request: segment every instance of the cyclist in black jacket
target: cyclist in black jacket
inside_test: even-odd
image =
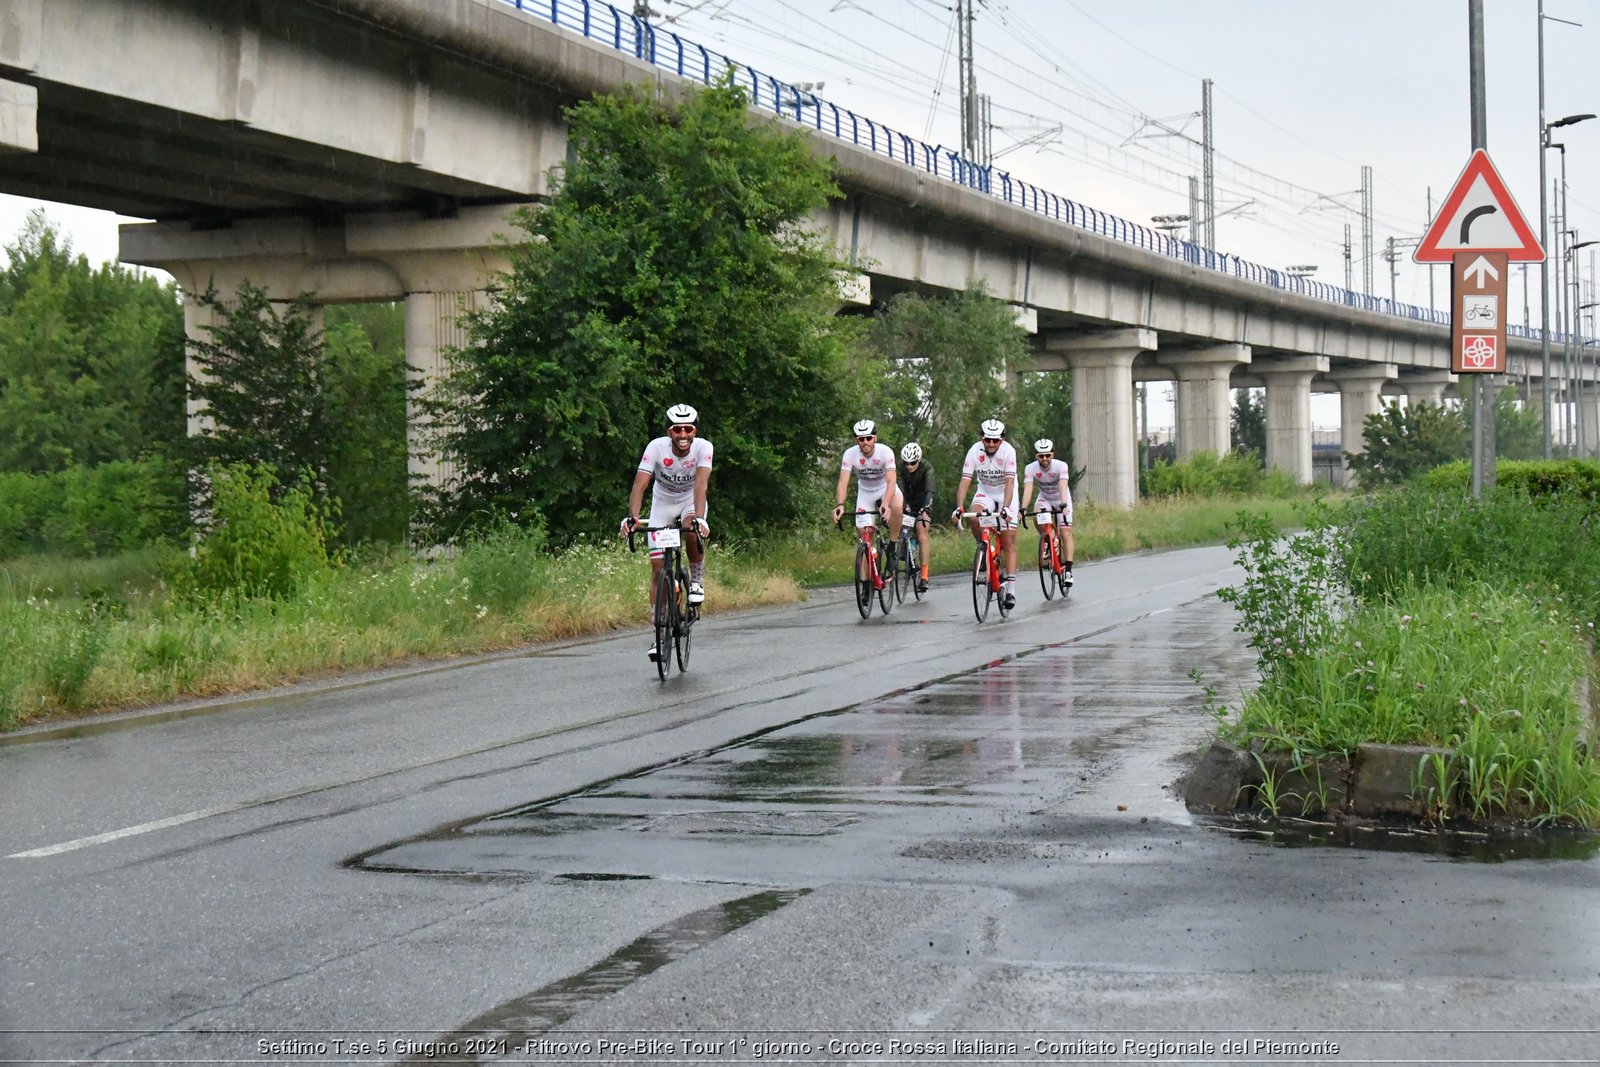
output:
[[[899,482],[903,495],[905,513],[914,517],[914,527],[920,552],[920,565],[919,590],[926,593],[928,586],[930,513],[934,503],[935,481],[933,472],[918,443],[912,441],[903,447],[900,454],[902,464],[899,471]]]

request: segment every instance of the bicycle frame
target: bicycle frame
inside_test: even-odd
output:
[[[661,568],[654,578],[652,622],[655,630],[658,656],[656,662],[659,677],[664,681],[667,675],[670,658],[675,657],[680,673],[686,671],[690,656],[693,626],[699,615],[699,605],[687,602],[689,575],[685,564],[686,554],[681,544],[674,543],[662,547]],[[648,544],[655,540],[650,535],[671,531],[677,533],[679,542],[685,536],[699,538],[698,531],[690,527],[675,526],[652,530],[636,526],[628,535],[629,552],[637,551],[635,538],[643,530]]]
[[[984,587],[986,595],[980,606],[976,578],[974,578],[974,610],[980,624],[986,619],[989,603],[999,601],[1002,619],[1009,613],[1002,591],[1003,583],[1001,576],[1001,555],[1002,549],[998,535],[1001,525],[1005,521],[1003,513],[979,511],[961,513],[962,519],[978,519],[978,556],[975,556],[974,570],[977,566],[977,559],[981,556],[985,573]],[[993,519],[993,524],[986,523],[986,519]]]
[[[886,542],[887,526],[879,512],[857,509],[855,513],[857,519],[856,534],[858,542],[854,579],[858,610],[864,620],[870,616],[871,596],[876,595],[883,614],[889,614],[896,596],[894,577],[892,571],[886,575],[885,558],[892,563],[894,558],[893,547]],[[869,514],[874,516],[870,524],[862,524],[861,517]],[[843,514],[836,521],[836,527],[843,529]],[[864,568],[870,577],[864,579],[861,572]]]

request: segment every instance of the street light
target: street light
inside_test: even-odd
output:
[[[1183,224],[1191,221],[1192,215],[1186,214],[1165,214],[1152,216],[1151,220],[1157,228],[1170,234],[1181,228]]]
[[[1286,265],[1285,270],[1291,277],[1302,278],[1308,277],[1316,272],[1318,265],[1312,264],[1300,264],[1296,265]]]
[[[1539,171],[1540,194],[1541,244],[1548,247],[1549,237],[1546,151],[1552,147],[1561,147],[1564,173],[1565,146],[1553,144],[1549,133],[1554,129],[1573,125],[1596,117],[1594,113],[1573,114],[1549,123],[1544,123],[1543,34],[1543,5],[1541,0],[1539,15],[1539,97],[1540,138]],[[1550,387],[1550,345],[1549,268],[1547,255],[1540,265],[1541,297],[1541,360],[1542,380],[1543,458],[1551,458],[1552,406]]]

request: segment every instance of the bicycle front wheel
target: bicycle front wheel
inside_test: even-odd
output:
[[[993,595],[989,587],[989,579],[987,563],[987,547],[980,542],[976,548],[971,576],[973,603],[974,610],[977,620],[980,624],[985,621]]]
[[[858,542],[855,560],[855,591],[858,610],[863,619],[869,618],[872,610],[873,578],[869,545],[864,542]]]
[[[1039,540],[1038,549],[1038,571],[1040,583],[1046,600],[1054,599],[1057,579],[1047,534],[1042,533]]]
[[[675,611],[674,641],[677,664],[680,672],[686,671],[689,663],[694,613],[694,609],[687,604],[687,581],[681,573],[676,584],[679,599]]]
[[[654,634],[657,653],[656,665],[660,678],[664,681],[668,674],[670,658],[673,654],[675,635],[673,616],[677,593],[674,578],[670,568],[664,564],[657,580],[654,613]]]
[[[878,544],[878,567],[880,581],[877,585],[877,595],[882,612],[885,616],[890,613],[896,601],[895,556],[892,543],[880,537]]]

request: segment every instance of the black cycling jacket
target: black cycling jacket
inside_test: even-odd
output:
[[[914,514],[924,509],[932,509],[935,491],[934,473],[925,457],[919,464],[915,472],[908,471],[902,463],[897,469],[898,483],[902,491],[905,510],[909,513]]]

